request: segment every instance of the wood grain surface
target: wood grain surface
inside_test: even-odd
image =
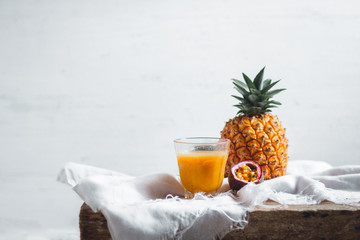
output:
[[[330,202],[325,202],[315,205],[281,206],[273,202],[267,202],[265,207],[258,207],[251,211],[249,215],[249,222],[245,229],[231,232],[224,237],[223,240],[246,239],[335,239],[349,239],[353,240],[360,239],[360,206],[337,205]],[[107,240],[111,238],[105,217],[99,212],[95,214],[85,202],[80,209],[80,219],[79,223],[81,240]]]

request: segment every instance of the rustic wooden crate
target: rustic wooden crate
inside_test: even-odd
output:
[[[249,218],[249,222],[245,229],[231,232],[224,237],[223,240],[238,239],[332,239],[346,239],[353,240],[360,239],[360,207],[356,206],[338,205],[328,202],[324,202],[318,205],[294,206],[281,206],[275,209],[269,208],[259,207],[250,212]],[[95,213],[84,203],[81,208],[80,213],[80,232],[81,240],[107,240],[111,238],[105,217],[100,213]],[[267,204],[272,205],[277,204],[269,201]]]

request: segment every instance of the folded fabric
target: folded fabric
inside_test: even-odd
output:
[[[101,211],[107,220],[112,239],[219,239],[234,229],[242,229],[246,226],[248,213],[254,206],[263,204],[266,200],[270,199],[284,205],[299,204],[315,204],[325,200],[340,204],[358,205],[360,201],[360,165],[333,167],[325,162],[315,161],[289,161],[287,175],[263,182],[259,184],[248,184],[235,194],[230,189],[226,178],[219,194],[213,197],[199,193],[192,199],[184,199],[182,186],[177,176],[163,173],[146,175],[138,177],[130,176],[113,171],[75,163],[67,163],[58,175],[58,181],[65,183],[73,187],[73,189],[94,212]]]

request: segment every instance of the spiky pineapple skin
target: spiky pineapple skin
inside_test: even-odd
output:
[[[281,176],[286,174],[286,170],[288,158],[288,142],[285,134],[285,130],[277,117],[266,112],[265,114],[251,116],[247,115],[240,115],[228,121],[221,133],[222,138],[228,138],[231,142],[229,155],[226,166],[225,176],[227,176],[230,172],[231,167],[241,161],[248,160],[254,160],[262,167],[264,179],[266,180]]]

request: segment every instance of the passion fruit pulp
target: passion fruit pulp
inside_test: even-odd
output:
[[[260,166],[257,162],[250,160],[244,160],[246,161],[242,161],[237,164],[232,166],[230,170],[230,174],[228,174],[228,179],[229,185],[231,189],[237,191],[250,182],[257,183],[259,183],[262,179],[262,170]]]

